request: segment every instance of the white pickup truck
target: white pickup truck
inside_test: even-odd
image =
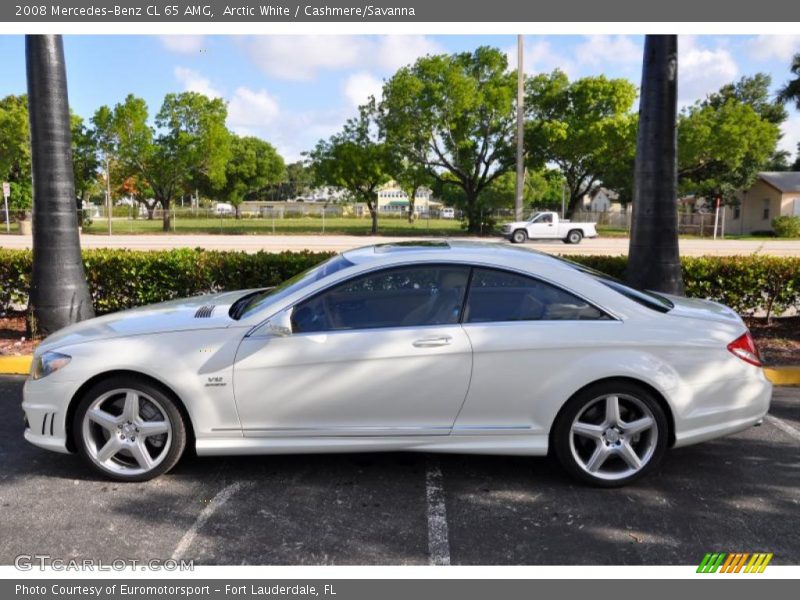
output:
[[[529,239],[561,239],[564,243],[577,244],[584,238],[597,237],[596,223],[578,223],[560,219],[556,212],[537,212],[527,221],[514,222],[503,225],[501,232],[503,236],[513,243],[522,243]]]

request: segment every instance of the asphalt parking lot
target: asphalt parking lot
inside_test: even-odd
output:
[[[763,425],[724,439],[670,452],[660,471],[642,482],[620,490],[597,490],[572,482],[550,459],[402,454],[383,454],[184,459],[170,474],[144,484],[121,484],[99,479],[76,457],[43,452],[24,441],[20,408],[22,377],[0,377],[0,564],[12,564],[18,554],[44,554],[63,559],[194,559],[196,564],[625,564],[698,564],[707,551],[774,552],[773,564],[800,564],[800,388],[776,388],[771,414]]]

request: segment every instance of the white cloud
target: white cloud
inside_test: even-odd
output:
[[[376,100],[380,101],[382,94],[383,81],[367,72],[356,72],[347,77],[343,85],[343,93],[349,104],[354,108],[366,103],[370,96],[374,96]]]
[[[800,143],[800,115],[794,113],[787,121],[782,124],[782,128],[783,136],[779,143],[779,149],[785,150],[789,152],[793,158],[798,155],[798,143]]]
[[[402,67],[413,63],[419,58],[426,55],[444,53],[445,51],[437,42],[423,35],[390,35],[377,38],[376,66],[392,73]]]
[[[611,63],[634,64],[641,64],[642,58],[642,48],[628,36],[622,35],[592,35],[586,36],[586,40],[575,49],[576,58],[579,63],[591,65],[599,65]]]
[[[356,68],[365,69],[375,69],[391,72],[404,65],[412,63],[420,56],[441,51],[440,45],[428,38],[420,35],[405,36],[299,35],[290,36],[278,35],[245,38],[242,43],[248,57],[261,71],[270,76],[295,81],[310,81],[316,78],[321,71],[337,71]]]
[[[174,75],[183,86],[186,91],[193,91],[207,96],[211,98],[218,98],[223,96],[222,92],[215,88],[212,84],[209,79],[200,74],[198,71],[180,66],[174,68]]]
[[[753,58],[760,61],[766,61],[772,59],[777,59],[788,64],[796,53],[800,52],[800,35],[759,35],[748,41],[747,46],[749,55]]]
[[[162,44],[167,50],[180,54],[198,54],[202,49],[205,42],[205,37],[201,35],[163,35],[158,37]]]
[[[530,74],[549,73],[558,68],[571,77],[575,76],[577,69],[576,63],[573,58],[555,51],[549,41],[541,40],[533,41],[526,39],[524,43],[524,71]],[[505,50],[510,69],[517,69],[517,49],[516,45]]]
[[[238,87],[228,102],[228,125],[236,132],[242,134],[251,134],[273,123],[280,113],[279,102],[265,90],[256,91],[246,87]]]
[[[738,76],[739,68],[731,53],[724,47],[709,48],[701,46],[694,36],[681,36],[679,40],[678,74],[678,86],[679,102],[683,105],[688,105],[699,99],[703,99],[708,94],[716,91],[724,85],[731,82]]]

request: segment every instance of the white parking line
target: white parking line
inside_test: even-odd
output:
[[[772,424],[795,439],[800,440],[800,430],[787,423],[783,420],[777,417],[768,414],[765,418],[768,422]]]
[[[450,565],[450,551],[442,473],[438,461],[431,459],[428,463],[426,474],[426,491],[428,515],[428,537],[430,564],[435,565]]]
[[[216,494],[214,497],[202,511],[192,525],[183,536],[172,554],[171,559],[176,560],[182,558],[193,542],[196,536],[199,531],[218,508],[222,506],[237,492],[241,489],[242,485],[239,481],[226,487]]]

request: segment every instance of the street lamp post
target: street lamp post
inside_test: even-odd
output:
[[[518,35],[517,80],[517,127],[516,170],[515,209],[515,220],[520,221],[523,217],[524,176],[525,178],[524,165],[524,71],[523,67],[524,49],[523,35]]]

